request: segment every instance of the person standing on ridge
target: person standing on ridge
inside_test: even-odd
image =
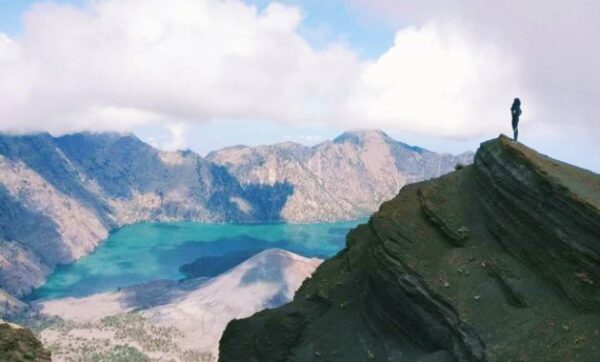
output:
[[[518,128],[519,118],[522,113],[521,106],[521,102],[519,98],[515,98],[511,108],[512,120],[512,124],[514,135],[514,140],[517,141],[518,137]]]

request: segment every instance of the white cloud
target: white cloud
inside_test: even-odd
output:
[[[46,130],[56,133],[82,130],[125,130],[151,123],[163,123],[170,128],[173,140],[170,148],[180,147],[185,123],[225,120],[267,120],[286,123],[325,123],[342,127],[371,127],[444,136],[467,137],[493,131],[506,122],[507,109],[514,94],[528,95],[527,113],[530,118],[540,108],[535,96],[520,86],[522,65],[504,49],[472,36],[463,23],[433,19],[417,27],[404,28],[397,33],[393,47],[374,61],[360,61],[355,51],[342,44],[332,44],[324,49],[314,49],[297,31],[303,15],[299,9],[274,3],[262,12],[238,0],[96,0],[81,8],[48,3],[35,5],[26,15],[23,35],[14,40],[0,34],[0,130],[19,131]]]
[[[496,50],[511,59],[516,68],[513,74],[519,81],[515,88],[522,97],[527,108],[524,115],[528,121],[552,127],[557,123],[564,131],[578,133],[571,128],[585,127],[590,136],[600,137],[600,106],[596,99],[600,91],[600,79],[597,68],[600,61],[600,47],[594,44],[600,33],[600,23],[597,16],[600,12],[600,2],[593,0],[580,0],[569,2],[558,0],[517,0],[495,1],[465,0],[431,0],[409,1],[383,0],[351,0],[363,10],[371,10],[394,24],[409,22],[419,24],[425,24],[433,22],[451,23],[471,38],[483,44],[493,44]],[[489,83],[492,87],[498,83]]]
[[[187,148],[187,141],[185,133],[186,129],[185,124],[181,123],[177,123],[173,124],[166,125],[170,135],[170,139],[164,144],[158,147],[167,150],[181,150]]]
[[[4,34],[0,33],[0,61],[10,61],[16,59],[19,55],[20,49],[18,43]]]
[[[429,23],[421,28],[409,27],[397,33],[393,47],[374,62],[368,65],[361,75],[359,84],[349,103],[351,111],[373,125],[390,129],[457,137],[477,135],[493,129],[499,129],[506,121],[507,106],[518,89],[517,67],[511,60],[491,46],[471,41],[449,24]]]
[[[21,50],[19,57],[1,62],[0,67],[2,129],[9,130],[27,130],[42,128],[57,132],[90,128],[99,129],[136,126],[146,114],[147,123],[159,120],[196,121],[242,118],[269,119],[292,122],[325,117],[337,109],[336,105],[346,92],[359,64],[352,52],[338,45],[317,52],[295,31],[301,16],[299,9],[273,4],[259,14],[255,8],[237,1],[197,0],[105,0],[91,2],[83,9],[51,4],[38,4],[26,14],[24,35],[17,40]],[[136,117],[130,122],[123,120],[133,112]]]

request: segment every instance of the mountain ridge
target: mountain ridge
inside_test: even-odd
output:
[[[294,145],[297,152],[290,154],[287,149],[273,151],[273,146],[241,147],[230,148],[212,152],[207,155],[207,160],[226,167],[242,183],[270,183],[292,179],[292,184],[302,186],[296,189],[282,211],[283,218],[307,222],[314,220],[356,219],[376,209],[380,203],[392,196],[405,184],[438,176],[453,170],[457,163],[470,163],[473,154],[466,153],[456,156],[435,153],[394,140],[382,131],[369,131],[347,131],[332,141],[325,141],[313,146]],[[352,199],[347,196],[352,195],[357,199]]]

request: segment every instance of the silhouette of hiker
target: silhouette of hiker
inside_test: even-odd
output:
[[[521,102],[519,98],[515,98],[511,108],[512,120],[512,124],[514,135],[514,140],[517,141],[518,137],[518,128],[519,118],[522,113],[521,107]]]

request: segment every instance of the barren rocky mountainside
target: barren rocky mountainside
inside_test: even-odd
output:
[[[112,358],[122,345],[129,345],[129,355],[147,356],[142,359],[119,359],[123,361],[135,360],[146,361],[214,361],[218,351],[218,342],[225,327],[230,320],[249,316],[263,309],[276,307],[290,301],[304,279],[310,276],[322,260],[313,258],[309,259],[281,249],[270,249],[255,255],[216,277],[206,281],[201,278],[187,280],[183,282],[161,280],[127,287],[114,292],[101,293],[79,298],[72,297],[34,302],[31,307],[47,319],[39,332],[41,341],[52,350],[52,357],[58,360],[89,361],[94,360],[113,361],[118,359]]]
[[[333,141],[310,147],[288,143],[254,148],[237,147],[215,152],[204,158],[190,151],[165,152],[154,149],[134,136],[109,133],[94,134],[84,133],[55,137],[45,134],[18,136],[0,135],[0,304],[0,313],[25,308],[11,296],[22,297],[41,284],[57,264],[68,263],[91,252],[99,242],[107,237],[110,230],[135,222],[184,220],[222,222],[286,221],[306,222],[357,218],[375,210],[380,202],[392,196],[406,183],[438,176],[452,170],[457,163],[469,163],[473,155],[468,153],[457,157],[435,153],[394,141],[382,132],[376,131],[347,132]]]
[[[286,220],[305,222],[361,218],[375,211],[383,201],[390,199],[406,184],[437,177],[453,170],[457,163],[468,164],[472,163],[473,153],[467,153],[457,156],[436,153],[395,141],[382,131],[355,131],[344,133],[332,141],[327,141],[312,147],[289,142],[271,146],[251,147],[238,146],[210,153],[206,159],[226,167],[242,185],[259,185],[286,184],[291,185],[293,191],[287,199],[281,210],[281,217]]]
[[[293,302],[276,309],[262,311],[249,318],[230,322],[219,343],[221,361],[511,361],[599,361],[600,354],[600,175],[552,159],[502,136],[482,144],[476,155],[474,164],[437,179],[407,186],[392,200],[384,203],[366,224],[359,226],[348,235],[346,249],[322,264],[297,292]]]

